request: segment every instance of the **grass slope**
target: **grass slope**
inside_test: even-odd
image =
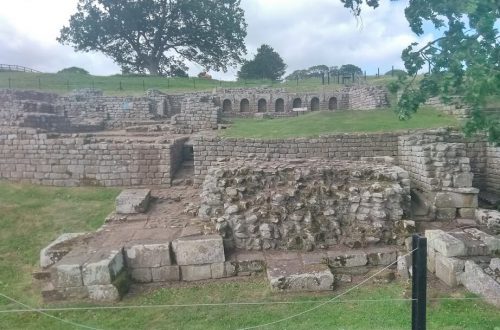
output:
[[[412,119],[405,121],[400,121],[394,113],[390,110],[362,111],[322,112],[316,112],[297,117],[282,119],[235,119],[233,125],[228,129],[221,132],[222,136],[231,137],[256,138],[278,138],[301,137],[312,137],[332,133],[369,132],[384,132],[448,126],[458,126],[457,120],[453,117],[431,109],[421,109]]]
[[[101,188],[52,188],[4,183],[0,183],[0,292],[37,307],[42,306],[39,293],[31,282],[30,272],[36,268],[39,250],[60,233],[95,229],[100,226],[106,214],[112,209],[117,190]],[[105,310],[49,312],[55,316],[100,329],[233,329],[271,322],[316,306],[313,302],[304,304],[276,305],[183,307],[122,310]],[[127,298],[116,306],[130,305],[179,304],[265,301],[303,301],[329,299],[340,292],[321,294],[281,294],[271,292],[262,276],[238,281],[221,281],[203,284],[193,283],[181,288],[164,288],[148,293]],[[409,329],[411,304],[407,301],[375,301],[334,303],[323,306],[312,312],[268,328],[269,329]],[[496,309],[478,300],[441,301],[429,303],[428,329],[492,329],[500,324],[500,314]],[[0,329],[77,329],[42,315],[32,313],[10,314],[0,313]],[[400,282],[386,285],[366,285],[346,295],[342,299],[389,299],[405,297],[404,292],[408,292],[408,286]],[[0,310],[20,308],[0,297]],[[97,306],[92,304],[68,303],[49,307]],[[463,296],[463,291],[457,294]]]

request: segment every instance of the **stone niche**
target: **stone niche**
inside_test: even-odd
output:
[[[232,159],[209,169],[203,185],[202,200],[199,214],[203,219],[213,221],[218,231],[225,239],[226,248],[234,248],[251,250],[286,249],[311,250],[318,248],[326,248],[342,244],[354,248],[380,243],[391,244],[397,239],[400,221],[408,210],[410,201],[410,183],[407,172],[396,166],[371,162],[354,162],[317,159],[303,160],[261,161]]]

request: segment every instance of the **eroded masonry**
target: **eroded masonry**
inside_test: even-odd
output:
[[[151,90],[141,97],[108,97],[95,90],[78,91],[66,96],[32,91],[0,90],[0,179],[58,186],[116,186],[125,188],[116,201],[116,211],[108,216],[102,228],[93,233],[65,233],[40,252],[41,269],[33,275],[44,283],[42,294],[45,299],[75,299],[118,300],[132,284],[159,282],[204,280],[264,273],[275,290],[331,290],[382,266],[393,265],[381,280],[410,276],[407,254],[410,234],[424,231],[429,238],[429,270],[450,286],[462,285],[481,296],[500,291],[500,213],[494,209],[500,201],[500,148],[488,143],[485,137],[466,138],[459,132],[448,128],[420,131],[365,134],[335,134],[314,138],[273,139],[268,140],[223,138],[216,131],[230,124],[233,117],[281,118],[316,111],[376,111],[389,105],[386,92],[382,88],[358,86],[330,92],[291,93],[281,89],[219,89],[203,93],[167,94]]]

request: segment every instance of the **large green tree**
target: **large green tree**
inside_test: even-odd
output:
[[[239,79],[268,79],[276,81],[281,80],[287,67],[280,55],[271,47],[268,45],[264,44],[259,48],[257,49],[257,53],[253,60],[247,61],[243,64],[240,70],[237,74]]]
[[[424,45],[413,43],[404,50],[402,55],[409,78],[401,78],[403,93],[398,104],[398,112],[401,119],[408,119],[428,97],[439,96],[446,102],[451,100],[454,96],[460,96],[462,101],[473,109],[472,117],[464,128],[469,133],[485,129],[492,141],[500,142],[500,122],[493,117],[487,116],[483,110],[491,97],[497,97],[500,93],[500,38],[498,27],[500,16],[500,0],[409,0],[405,15],[413,32],[418,35],[424,34],[424,22],[430,22],[441,34],[438,38]],[[381,0],[341,0],[356,15],[360,14],[363,3],[375,9]],[[421,80],[414,78],[423,70],[428,71]]]
[[[71,45],[78,51],[98,51],[110,57],[126,71],[142,73],[146,71],[154,75],[171,73],[186,69],[185,60],[193,61],[208,69],[227,71],[228,66],[240,64],[246,51],[244,40],[246,33],[246,24],[244,18],[244,12],[240,7],[240,0],[79,0],[76,13],[70,17],[69,25],[62,28],[58,41],[63,44]]]

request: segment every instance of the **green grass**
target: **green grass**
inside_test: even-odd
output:
[[[39,250],[60,233],[91,230],[100,226],[107,213],[112,209],[117,190],[101,188],[51,188],[0,182],[0,292],[36,307],[69,307],[100,306],[88,303],[72,303],[47,305],[41,304],[39,291],[32,282],[30,274],[36,268]],[[289,305],[180,307],[122,310],[65,311],[49,313],[55,316],[100,329],[234,329],[271,322],[303,311],[316,305],[311,303]],[[340,292],[317,294],[283,294],[271,292],[264,277],[254,277],[234,281],[220,281],[201,285],[196,283],[176,288],[163,288],[138,295],[128,297],[113,306],[271,301],[294,301],[325,300]],[[409,329],[411,304],[407,301],[365,302],[336,303],[325,305],[312,312],[268,328],[276,329]],[[440,301],[430,303],[428,313],[428,329],[492,329],[500,324],[500,314],[498,310],[478,300]],[[78,329],[36,313],[0,314],[0,329]],[[404,298],[409,289],[408,285],[400,282],[389,284],[368,284],[349,293],[342,299],[383,299]],[[0,297],[0,310],[20,308]],[[464,292],[458,291],[459,296],[463,296]]]
[[[325,111],[310,113],[302,116],[283,119],[234,119],[233,125],[219,134],[228,137],[259,138],[278,138],[301,137],[311,137],[333,133],[368,132],[385,132],[449,126],[457,126],[458,124],[455,118],[434,110],[426,108],[421,110],[409,120],[405,121],[400,121],[392,110],[360,111],[347,111],[329,112]]]
[[[146,89],[156,89],[166,92],[208,91],[218,87],[230,88],[243,87],[249,88],[262,87],[285,88],[292,92],[299,92],[336,90],[344,86],[338,84],[332,79],[330,85],[323,85],[321,78],[313,78],[297,81],[289,81],[281,83],[268,80],[228,81],[211,80],[196,78],[172,78],[149,76],[124,76],[120,75],[108,76],[98,76],[74,74],[33,73],[11,72],[0,72],[0,88],[31,89],[65,94],[75,89],[88,88],[102,89],[106,95],[142,95]],[[367,77],[367,83],[386,85],[388,81],[396,78],[383,76],[379,78],[373,77]]]

